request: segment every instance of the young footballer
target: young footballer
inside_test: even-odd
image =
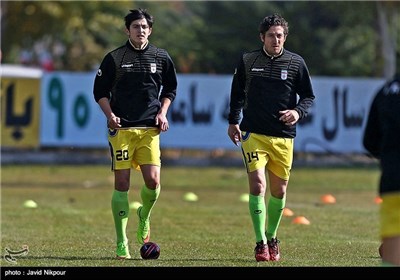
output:
[[[149,43],[149,37],[152,32],[154,19],[146,10],[138,8],[129,12],[125,17],[125,32],[128,39],[124,45],[106,54],[95,77],[93,94],[95,100],[99,105],[107,120],[109,145],[114,175],[114,189],[111,199],[111,208],[115,225],[116,239],[116,258],[121,259],[130,258],[128,240],[126,231],[129,214],[129,207],[128,194],[130,187],[130,173],[132,167],[141,171],[144,181],[140,194],[142,201],[142,206],[137,209],[138,226],[137,231],[137,241],[141,244],[150,241],[150,214],[160,194],[160,169],[161,165],[160,154],[160,132],[166,132],[169,128],[167,114],[170,104],[175,99],[177,87],[177,80],[175,66],[167,51],[159,48]]]
[[[379,159],[380,163],[381,173],[379,188],[379,193],[382,199],[382,203],[380,206],[380,237],[382,242],[381,247],[382,266],[400,266],[400,167],[400,113],[400,73],[387,82],[377,93],[371,105],[367,122],[364,133],[363,144],[367,151],[373,156]]]
[[[277,234],[286,200],[286,193],[293,160],[294,139],[296,135],[296,123],[307,116],[308,111],[314,101],[314,95],[308,69],[302,57],[285,49],[284,44],[287,38],[289,29],[288,24],[284,18],[277,14],[273,14],[264,18],[259,25],[259,37],[262,43],[261,48],[242,55],[234,74],[231,88],[228,136],[235,145],[240,144],[248,176],[249,188],[249,210],[255,235],[256,246],[254,251],[256,261],[279,261],[280,255]],[[268,186],[271,193],[267,204],[264,198]]]

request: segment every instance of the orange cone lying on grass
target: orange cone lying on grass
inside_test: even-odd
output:
[[[321,198],[321,202],[325,204],[332,204],[336,203],[336,199],[333,195],[329,194],[324,194],[326,195],[322,195]]]
[[[293,225],[294,224],[299,224],[310,225],[310,221],[308,219],[303,216],[298,216],[296,217],[292,220]]]
[[[382,198],[378,196],[379,197],[375,197],[374,201],[377,205],[378,204],[382,203]]]
[[[294,212],[292,210],[288,208],[284,208],[283,211],[283,216],[285,216],[290,217],[294,215]]]

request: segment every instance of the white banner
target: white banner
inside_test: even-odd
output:
[[[297,136],[295,140],[295,150],[305,152],[359,153],[365,152],[362,143],[363,130],[366,123],[371,102],[377,91],[383,85],[384,80],[380,79],[330,78],[313,78],[312,82],[316,98],[309,116],[298,125]]]
[[[299,124],[295,141],[295,151],[308,152],[360,153],[365,151],[362,145],[362,134],[372,99],[376,92],[384,83],[383,79],[319,77],[314,77],[312,81],[316,97],[314,105],[308,117]],[[45,74],[42,81],[41,100],[41,146],[103,148],[108,147],[107,138],[106,120],[98,105],[94,100],[92,91],[95,73],[72,73],[54,72]],[[232,76],[228,75],[183,74],[178,76],[178,91],[177,96],[169,111],[170,129],[161,135],[161,148],[214,149],[238,149],[230,141],[227,135],[228,124],[226,119],[228,112],[230,91]]]
[[[44,74],[42,82],[41,97],[41,113],[40,140],[41,146],[50,147],[82,147],[95,148],[108,147],[106,124],[106,120],[100,108],[93,98],[93,86],[95,73],[88,73],[54,72]]]

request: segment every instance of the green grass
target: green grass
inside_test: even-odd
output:
[[[378,168],[293,168],[288,190],[287,205],[295,214],[307,217],[311,225],[300,225],[292,224],[293,217],[283,217],[278,233],[282,258],[280,262],[256,262],[253,253],[255,242],[247,203],[239,201],[240,194],[247,193],[247,177],[243,168],[193,168],[163,167],[161,176],[162,182],[162,193],[152,213],[152,240],[161,246],[161,256],[158,260],[145,261],[140,258],[139,247],[135,240],[137,223],[135,211],[131,212],[128,228],[132,260],[119,261],[115,259],[115,236],[110,204],[113,182],[113,175],[108,166],[6,166],[1,169],[1,267],[8,267],[57,267],[271,267],[318,267],[379,266],[378,207],[374,202],[379,174]],[[143,183],[140,173],[135,171],[132,175],[132,186],[129,195],[131,201],[140,201],[138,191]],[[16,257],[17,264],[8,262],[4,258],[6,248],[17,251],[25,244],[29,246],[29,254]],[[320,196],[329,193],[336,197],[337,203],[329,205],[320,204]],[[183,201],[183,194],[190,191],[197,194],[200,199],[196,202]],[[27,200],[34,200],[39,206],[34,209],[23,208],[23,202]]]

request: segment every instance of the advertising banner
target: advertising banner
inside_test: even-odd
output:
[[[40,137],[42,146],[53,147],[66,147],[70,148],[77,147],[97,148],[102,147],[108,147],[107,138],[106,120],[100,108],[93,98],[93,86],[94,78],[96,73],[84,73],[58,72],[56,73],[47,73],[43,76],[42,97],[41,102],[42,106],[41,115],[41,128]]]
[[[41,78],[42,72],[36,69],[28,69],[20,67],[15,67],[1,66],[1,142],[2,148],[39,148],[39,134]]]
[[[342,153],[365,153],[361,140],[370,104],[376,92],[384,83],[384,79],[319,77],[314,77],[312,82],[316,97],[315,102],[308,116],[297,125],[297,136],[295,140],[295,151],[303,152]],[[44,74],[42,81],[41,101],[40,146],[67,147],[108,148],[106,121],[104,116],[93,97],[93,85],[95,73],[68,73],[59,72]],[[217,149],[238,149],[230,141],[227,135],[228,124],[227,119],[229,106],[232,75],[183,74],[178,76],[178,87],[177,96],[168,113],[170,128],[167,132],[161,134],[161,148],[196,149],[210,150]]]

